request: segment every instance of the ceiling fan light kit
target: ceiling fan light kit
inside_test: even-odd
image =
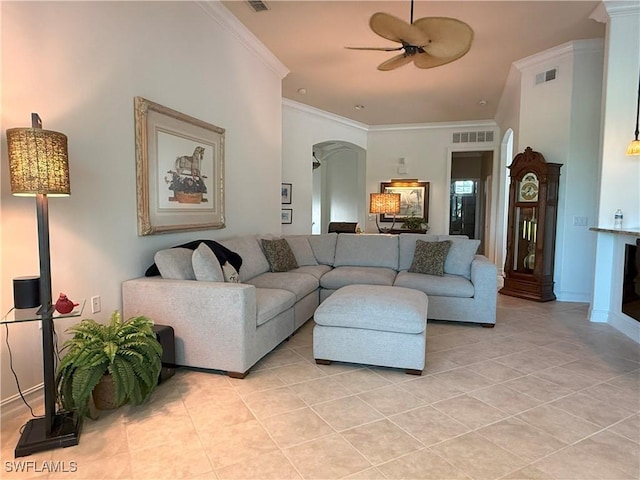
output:
[[[403,44],[399,47],[345,47],[356,50],[396,51],[404,51],[380,64],[377,68],[382,71],[389,71],[411,62],[417,67],[422,69],[431,68],[446,64],[461,58],[469,51],[473,40],[474,33],[469,25],[457,19],[446,17],[426,17],[413,21],[413,0],[411,4],[411,24],[392,15],[382,12],[374,13],[369,22],[370,28],[382,38]]]

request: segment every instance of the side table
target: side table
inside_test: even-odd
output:
[[[25,426],[14,452],[16,458],[56,448],[73,446],[79,443],[80,430],[82,421],[75,412],[56,412],[56,393],[53,345],[43,340],[43,354],[44,372],[43,376],[45,416],[29,420]],[[81,317],[85,304],[85,299],[73,311],[66,314],[60,314],[55,311],[53,306],[43,313],[38,307],[26,309],[14,309],[6,316],[0,320],[0,324],[10,324],[39,321],[43,321],[43,328],[51,332],[53,328],[53,321],[59,318]]]

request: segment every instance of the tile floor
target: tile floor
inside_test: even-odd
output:
[[[245,479],[342,478],[365,479],[640,479],[640,346],[607,325],[588,323],[586,305],[556,302],[541,304],[500,296],[496,328],[429,321],[426,371],[422,377],[409,376],[397,370],[344,364],[316,366],[312,357],[312,322],[260,362],[244,380],[234,380],[222,375],[183,370],[158,388],[149,404],[101,414],[100,420],[84,422],[80,445],[21,458],[34,461],[30,473],[14,473],[13,449],[26,416],[2,420],[1,478],[54,478]],[[45,467],[75,469],[74,473],[48,473]]]

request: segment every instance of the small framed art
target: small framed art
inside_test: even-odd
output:
[[[282,198],[281,203],[284,204],[291,204],[292,202],[292,184],[290,183],[282,183],[281,186],[281,196]]]
[[[292,220],[293,210],[289,208],[286,208],[281,210],[281,224],[292,224]]]

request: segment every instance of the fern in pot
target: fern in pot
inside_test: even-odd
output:
[[[152,329],[152,323],[147,317],[139,316],[122,321],[119,311],[112,313],[110,324],[105,325],[86,318],[68,330],[74,336],[63,345],[62,352],[67,351],[58,366],[56,381],[59,398],[63,407],[68,410],[77,410],[79,414],[89,416],[89,402],[92,395],[97,408],[102,409],[115,408],[126,403],[137,405],[147,400],[157,385],[161,367],[162,348]],[[102,403],[99,395],[100,389],[112,392],[112,398]]]

